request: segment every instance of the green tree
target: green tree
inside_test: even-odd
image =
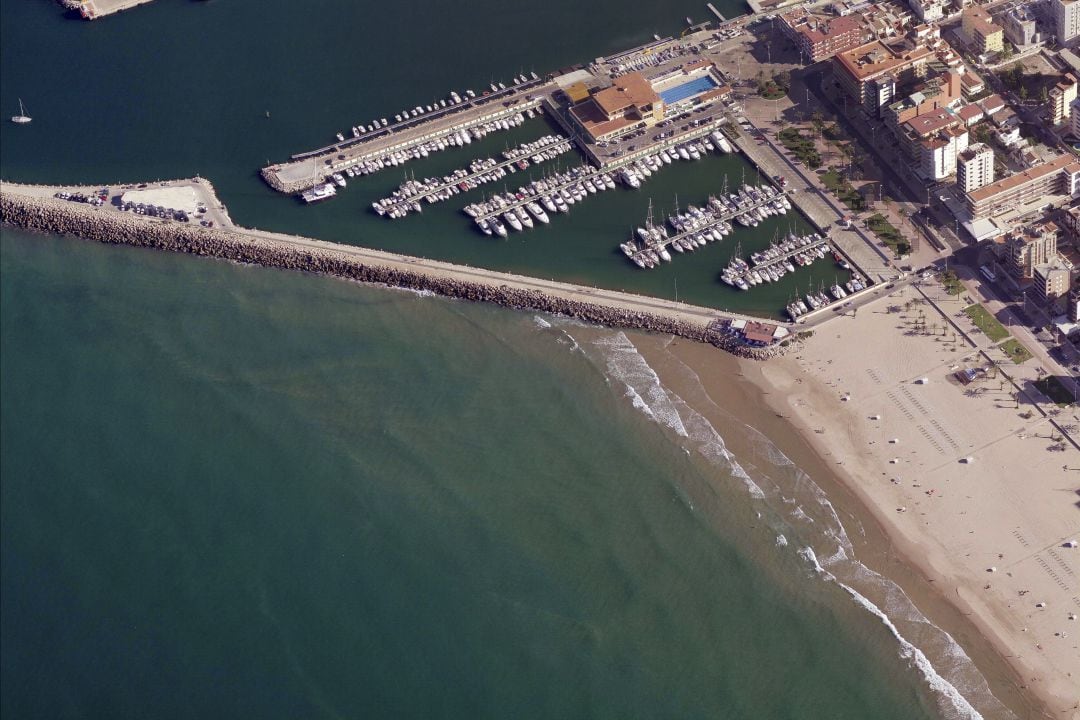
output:
[[[1047,86],[1043,85],[1040,91],[1040,100],[1045,103],[1048,99],[1048,91]]]

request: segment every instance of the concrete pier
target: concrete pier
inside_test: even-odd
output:
[[[294,156],[290,162],[270,165],[262,169],[262,175],[269,185],[280,192],[295,193],[321,183],[331,174],[368,161],[387,157],[397,152],[409,152],[420,145],[449,136],[460,131],[513,116],[539,106],[542,92],[551,88],[539,81],[532,81],[482,97],[397,123],[372,133]]]
[[[132,8],[152,0],[63,0],[64,7],[80,12],[83,18],[92,20]]]
[[[420,191],[397,200],[391,197],[383,200],[383,210],[392,218],[396,217],[391,211],[396,210],[401,212],[403,216],[414,210],[411,205],[429,197],[437,197],[445,191],[452,188],[456,189],[463,185],[472,189],[493,180],[484,179],[492,175],[506,177],[506,170],[514,172],[518,163],[524,160],[536,166],[548,159],[535,160],[535,155],[523,150],[519,147],[509,151],[509,157],[476,171],[469,171],[454,177],[454,172],[449,175],[452,179],[448,181],[441,181]],[[572,149],[572,145],[569,140],[563,139],[536,152],[552,151],[558,157]],[[399,187],[399,192],[405,191],[407,183]]]

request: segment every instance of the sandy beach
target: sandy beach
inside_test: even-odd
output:
[[[1080,453],[1060,439],[1046,412],[1061,424],[1072,423],[1075,408],[1034,407],[1025,396],[1017,400],[1009,383],[999,376],[984,377],[966,386],[951,378],[957,369],[987,365],[978,341],[952,335],[944,318],[920,297],[934,289],[908,288],[819,328],[798,354],[765,363],[732,360],[690,343],[661,343],[638,337],[634,340],[667,385],[695,406],[695,390],[673,366],[683,363],[699,376],[710,406],[749,408],[738,415],[768,436],[825,490],[844,522],[857,520],[863,531],[853,542],[859,561],[900,585],[924,615],[958,641],[986,679],[995,696],[1020,717],[1080,717],[1080,619],[1079,550],[1065,546],[1080,537]],[[754,450],[729,443],[738,458]],[[1015,368],[1020,381],[1033,369]]]

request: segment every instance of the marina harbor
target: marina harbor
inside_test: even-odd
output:
[[[424,206],[444,202],[577,151],[585,161],[566,169],[547,170],[512,189],[503,188],[461,207],[483,235],[500,239],[549,223],[591,196],[617,189],[638,190],[669,165],[702,159],[705,155],[744,152],[753,166],[760,167],[733,120],[738,111],[731,85],[711,56],[719,37],[706,29],[678,38],[665,37],[549,76],[519,74],[509,85],[493,82],[485,91],[452,92],[444,99],[353,126],[349,132],[338,133],[336,143],[292,156],[290,162],[263,167],[262,177],[276,190],[298,194],[306,204],[332,199],[354,181],[388,168],[397,168],[450,148],[464,148],[490,134],[518,127],[538,116],[552,131],[503,151],[500,157],[478,157],[447,173],[419,178],[409,173],[397,188],[369,205],[373,214],[397,220],[422,212]],[[772,181],[751,186],[743,181],[729,191],[728,183],[701,208],[691,205],[662,222],[653,223],[651,205],[647,222],[619,247],[637,268],[652,269],[736,233],[737,228],[755,228],[767,218],[784,215],[812,200],[784,187],[786,180],[760,169],[757,176]],[[715,271],[717,280],[739,291],[777,281],[825,257],[835,256],[846,277],[833,285],[843,296],[807,292],[790,299],[786,311],[793,320],[846,297],[843,284],[869,282],[846,278],[852,263],[840,245],[827,242],[833,224],[814,221],[816,233],[796,235],[793,229],[769,248],[777,256],[748,262],[735,255]]]
[[[660,147],[656,154],[645,154],[636,159],[627,159],[605,171],[586,164],[529,183],[512,192],[494,195],[488,200],[468,205],[462,210],[473,219],[484,234],[508,237],[500,218],[515,230],[534,227],[529,214],[546,224],[548,220],[541,207],[552,213],[568,213],[571,206],[598,192],[615,189],[617,179],[630,189],[638,189],[653,173],[678,160],[700,160],[704,153],[715,150],[726,153],[733,150],[720,133],[713,131],[711,140],[703,135],[708,128],[700,128],[687,142],[680,144],[673,142]]]
[[[467,192],[485,184],[498,181],[509,174],[556,158],[572,149],[570,142],[556,135],[548,135],[503,152],[503,161],[492,158],[478,159],[471,162],[468,168],[460,168],[440,178],[426,178],[422,181],[408,180],[389,196],[373,203],[372,208],[377,214],[394,219],[402,218],[410,212],[419,212],[423,209],[420,200],[432,204],[446,200],[462,192]]]

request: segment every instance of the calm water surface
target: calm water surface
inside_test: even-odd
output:
[[[741,482],[718,467],[694,461],[633,406],[604,362],[574,349],[565,332],[527,315],[300,275],[3,230],[0,246],[0,327],[3,352],[0,404],[0,591],[0,702],[5,717],[371,717],[928,718],[921,679],[898,657],[892,635],[833,585],[821,583],[792,549],[778,548]],[[597,346],[619,346],[621,334],[604,331]]]
[[[743,293],[720,282],[719,273],[738,248],[744,256],[791,230],[809,230],[793,213],[745,230],[651,272],[640,271],[617,248],[645,218],[651,199],[659,221],[678,203],[703,205],[710,193],[760,179],[740,157],[728,156],[668,166],[636,192],[623,188],[591,198],[548,226],[501,241],[478,233],[460,208],[504,187],[495,183],[425,210],[423,216],[392,222],[371,213],[370,203],[403,182],[405,170],[419,177],[441,175],[475,157],[493,157],[506,147],[552,131],[546,120],[537,119],[512,132],[495,133],[482,142],[354,181],[335,200],[310,208],[270,190],[256,174],[261,166],[331,142],[338,131],[445,97],[451,89],[481,88],[524,71],[549,72],[652,40],[653,33],[678,36],[686,16],[705,21],[708,13],[701,2],[628,3],[600,0],[584,4],[563,0],[525,6],[490,0],[453,4],[429,2],[378,3],[349,0],[285,3],[165,0],[94,23],[72,22],[50,1],[0,0],[0,59],[4,65],[0,107],[12,115],[21,96],[35,120],[30,126],[6,126],[0,137],[0,177],[22,181],[106,183],[201,175],[214,181],[235,220],[247,225],[483,266],[675,298],[710,306],[778,315],[795,291],[844,278],[841,270],[824,261],[775,283]],[[730,18],[745,11],[741,3],[725,0],[713,3]],[[518,173],[505,180],[510,189],[526,180]],[[580,161],[570,153],[559,160],[563,168]]]

